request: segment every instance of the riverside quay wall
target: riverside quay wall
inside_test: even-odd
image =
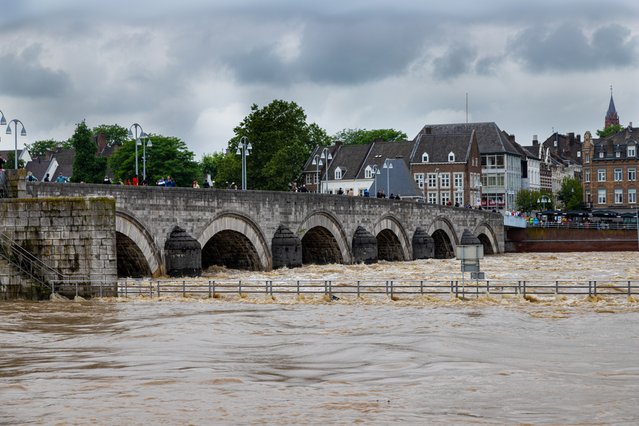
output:
[[[592,229],[561,227],[548,228],[542,227],[529,227],[527,228],[508,228],[506,234],[506,252],[581,252],[600,251],[604,252],[615,251],[637,251],[639,246],[639,236],[637,230],[631,229]]]
[[[66,281],[66,289],[75,295],[74,286],[78,285],[78,296],[91,296],[89,283],[104,283],[103,294],[111,294],[116,290],[117,270],[115,223],[115,199],[106,197],[91,198],[85,197],[46,197],[37,199],[0,199],[0,232],[2,232],[2,248],[3,256],[0,260],[0,298],[36,298],[46,296],[47,287],[38,285],[24,269],[34,268],[41,269],[38,265],[26,264],[26,259],[15,253],[15,245],[19,246],[59,273],[48,285],[60,284],[60,280]]]

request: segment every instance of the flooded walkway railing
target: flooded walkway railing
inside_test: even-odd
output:
[[[455,297],[504,296],[623,296],[627,297],[639,294],[639,280],[591,280],[587,281],[573,280],[527,280],[523,281],[493,280],[468,281],[454,280],[380,280],[374,281],[310,280],[157,280],[125,279],[118,282],[118,297],[127,297],[141,296],[152,297],[172,296],[216,298],[226,295],[236,295],[241,297],[253,295],[279,296],[327,296],[332,300],[346,296],[358,297],[369,296],[386,296],[392,299],[421,296],[437,296],[454,295]]]

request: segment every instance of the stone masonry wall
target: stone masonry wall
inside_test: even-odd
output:
[[[0,230],[7,236],[51,267],[66,275],[79,280],[97,282],[101,281],[107,286],[115,286],[117,281],[116,239],[115,232],[115,199],[106,197],[94,198],[60,197],[48,197],[37,199],[4,199],[0,201]],[[30,284],[15,267],[10,266],[10,278],[17,279],[23,278],[23,294],[28,295]]]

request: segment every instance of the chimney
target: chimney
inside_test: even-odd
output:
[[[536,135],[533,135],[532,140],[532,145],[533,147],[537,147],[539,144],[538,139],[538,135],[534,134]]]

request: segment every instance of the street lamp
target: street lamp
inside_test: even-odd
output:
[[[377,175],[379,175],[382,173],[377,165],[373,165],[373,169],[372,169],[374,181],[374,192],[376,198],[377,196]]]
[[[8,122],[6,134],[11,135],[12,131],[11,130],[11,124],[14,123],[15,137],[15,143],[14,147],[15,149],[14,154],[15,168],[17,171],[18,167],[17,141],[18,132],[17,131],[17,124],[20,123],[22,128],[20,135],[24,137],[27,136],[27,133],[23,123],[19,119],[14,119]],[[3,120],[6,124],[6,121],[3,113],[0,121],[1,125]]]
[[[132,140],[135,136],[135,176],[137,180],[139,175],[138,164],[138,146],[142,145],[141,139],[145,139],[149,136],[144,132],[142,128],[138,123],[135,123],[130,126],[128,133],[128,137]],[[144,175],[144,180],[146,177]]]
[[[147,136],[146,141],[143,145],[143,180],[144,184],[147,184],[146,179],[146,162],[147,164],[146,149],[147,147],[151,148],[153,146],[152,143],[151,139]]]
[[[249,154],[252,149],[252,145],[251,144],[246,136],[242,136],[237,149],[236,154],[242,156],[242,190],[247,190],[247,169],[246,158]]]
[[[545,210],[545,207],[546,203],[550,201],[550,200],[547,196],[543,195],[540,200],[538,197],[537,202],[539,205],[541,202],[543,210]]]
[[[389,198],[391,193],[390,188],[390,181],[389,179],[390,175],[390,171],[393,167],[393,165],[390,159],[385,159],[383,166],[384,169],[387,169],[387,186],[386,188],[388,192],[388,193]]]
[[[322,159],[321,158],[319,154],[315,154],[312,163],[312,165],[316,165],[316,174],[315,179],[316,191],[314,192],[319,193],[320,191],[320,185],[319,170],[323,165]]]
[[[328,192],[328,175],[330,163],[333,159],[329,149],[328,147],[323,147],[321,155],[321,159],[326,161],[326,168],[324,176],[325,178],[326,186],[325,184],[326,192]]]

